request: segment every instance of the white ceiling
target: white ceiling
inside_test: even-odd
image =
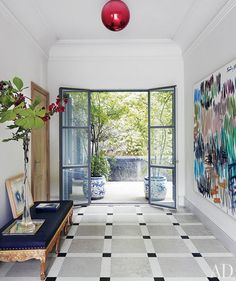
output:
[[[48,52],[51,46],[58,40],[126,40],[134,39],[145,40],[151,40],[170,39],[180,45],[184,51],[191,43],[206,27],[225,5],[233,0],[123,0],[128,6],[130,10],[131,16],[129,25],[122,31],[118,32],[113,32],[106,29],[103,25],[100,18],[102,6],[109,0],[7,0],[0,0],[2,7],[6,8],[31,35],[34,38],[44,51]]]

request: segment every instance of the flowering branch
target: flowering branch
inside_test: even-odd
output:
[[[0,123],[11,122],[11,124],[7,125],[7,129],[13,130],[11,138],[6,139],[2,140],[6,142],[13,140],[17,141],[21,139],[23,140],[31,133],[32,129],[42,128],[47,121],[56,113],[65,111],[65,107],[68,101],[67,95],[61,98],[57,96],[56,102],[49,105],[47,109],[41,105],[40,106],[41,101],[39,97],[37,97],[33,100],[29,98],[22,94],[22,91],[26,89],[23,84],[23,82],[20,78],[16,77],[11,81],[0,81]]]

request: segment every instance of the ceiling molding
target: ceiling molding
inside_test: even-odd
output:
[[[6,19],[11,21],[21,33],[25,35],[26,39],[35,47],[36,47],[41,54],[47,59],[49,58],[49,56],[47,52],[41,47],[37,40],[25,26],[18,20],[15,16],[5,5],[1,0],[0,3],[0,12]]]
[[[89,59],[96,60],[101,58],[104,59],[117,59],[123,58],[126,60],[129,58],[133,59],[133,58],[137,59],[138,57],[143,58],[156,58],[160,59],[161,57],[165,58],[170,57],[171,59],[176,58],[182,58],[182,53],[181,49],[174,41],[170,40],[75,40],[60,40],[51,48],[49,58],[51,60],[66,60],[80,60]]]
[[[168,45],[172,45],[176,43],[173,40],[169,39],[114,39],[86,39],[82,39],[80,40],[58,40],[55,44],[55,46],[71,46],[90,45],[109,45],[128,44],[149,44]]]
[[[182,61],[182,57],[172,56],[169,55],[165,56],[139,56],[127,56],[124,55],[120,56],[115,56],[117,57],[111,56],[62,56],[50,56],[49,58],[49,62],[56,62],[60,61],[65,62],[73,62],[77,61],[84,62],[92,62],[119,61],[123,60],[124,61],[132,61],[136,62],[145,61]]]
[[[31,5],[37,10],[37,12],[45,27],[46,28],[48,29],[53,36],[55,40],[55,43],[58,39],[58,37],[55,31],[53,30],[52,25],[51,25],[43,14],[43,13],[38,4],[36,1],[32,1]]]
[[[184,29],[186,25],[186,18],[191,18],[191,16],[195,9],[197,9],[197,7],[199,7],[201,2],[199,1],[195,1],[197,2],[193,2],[191,6],[186,13],[185,16],[180,24],[177,28],[174,34],[173,38],[174,42],[178,37],[178,34],[181,34]]]
[[[236,7],[236,0],[229,0],[224,6],[206,27],[196,38],[190,45],[183,50],[182,49],[183,55],[183,56],[187,56],[191,54],[201,43],[202,42],[209,36],[223,20],[230,12],[232,9]]]

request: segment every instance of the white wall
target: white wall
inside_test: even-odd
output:
[[[233,8],[215,28],[202,36],[202,40],[198,42],[194,48],[184,55],[185,87],[185,136],[186,152],[185,156],[186,160],[186,170],[185,175],[186,183],[186,198],[210,219],[214,222],[229,236],[236,242],[236,221],[227,215],[221,210],[206,200],[199,194],[193,191],[193,85],[227,63],[236,58],[236,38],[234,35],[234,29],[236,25],[236,8]]]
[[[15,76],[19,76],[24,80],[25,84],[30,86],[30,82],[33,81],[44,87],[46,86],[47,70],[47,59],[32,40],[16,21],[12,15],[1,5],[0,8],[0,32],[1,36],[0,53],[0,60],[1,64],[0,69],[0,80],[6,80],[11,79]],[[7,143],[3,143],[0,141],[0,227],[6,223],[12,217],[8,199],[5,189],[5,179],[23,172],[23,153],[21,143],[13,142]],[[9,136],[10,132],[5,129],[5,124],[0,124],[0,138],[1,140]],[[29,89],[25,93],[29,94]]]
[[[183,64],[182,55],[180,49],[170,41],[147,42],[135,41],[126,41],[120,42],[112,40],[113,42],[109,41],[95,42],[60,42],[51,49],[48,72],[49,90],[51,95],[51,99],[55,99],[58,92],[59,87],[72,87],[94,89],[146,89],[156,87],[172,85],[177,85],[177,157],[179,161],[177,175],[177,184],[179,189],[180,203],[183,203],[184,189],[184,126],[184,109],[183,86]],[[54,118],[51,122],[51,192],[52,196],[58,196],[59,188],[58,150],[59,150],[58,136],[59,132],[58,118]]]

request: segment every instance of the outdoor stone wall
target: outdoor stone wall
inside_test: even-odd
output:
[[[121,157],[109,158],[108,158],[111,168],[111,173],[109,179],[111,181],[143,181],[145,176],[147,175],[147,159],[146,161],[143,157],[129,156],[119,156]]]

